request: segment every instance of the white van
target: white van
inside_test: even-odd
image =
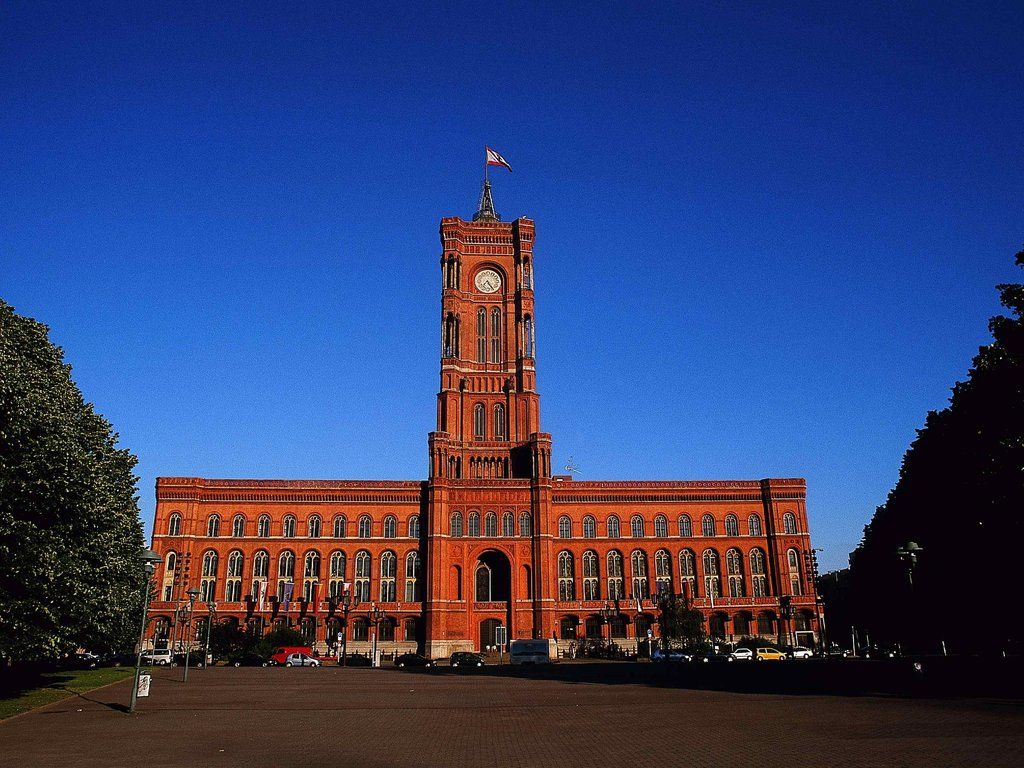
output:
[[[171,649],[156,649],[142,654],[142,662],[149,664],[154,664],[160,666],[173,665],[174,661]]]
[[[510,646],[510,663],[514,665],[529,664],[546,664],[551,662],[549,640],[514,640]]]

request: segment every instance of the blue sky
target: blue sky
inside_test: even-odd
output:
[[[438,218],[474,211],[485,143],[506,155],[516,172],[494,174],[495,204],[506,220],[523,214],[537,220],[537,329],[543,427],[553,433],[558,467],[573,456],[583,479],[703,479],[806,476],[813,535],[825,567],[841,566],[898,474],[900,458],[928,410],[941,407],[987,334],[986,320],[999,309],[994,284],[1021,278],[1011,259],[1023,242],[1024,6],[1014,3],[427,4],[92,4],[7,2],[0,10],[0,297],[51,327],[83,390],[138,455],[142,517],[151,520],[155,476],[423,479],[438,380]]]

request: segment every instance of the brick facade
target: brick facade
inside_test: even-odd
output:
[[[430,475],[426,481],[313,481],[158,478],[153,546],[166,560],[156,573],[157,597],[151,608],[153,635],[184,637],[173,616],[189,588],[202,591],[196,614],[205,617],[208,600],[217,601],[217,619],[267,627],[275,623],[301,628],[323,646],[340,631],[348,632],[349,648],[359,650],[367,633],[366,612],[374,602],[387,612],[380,643],[389,650],[418,648],[435,657],[491,644],[495,625],[508,625],[510,638],[553,637],[563,644],[596,636],[630,647],[655,621],[658,584],[689,596],[707,616],[712,632],[727,638],[761,634],[779,642],[811,643],[817,632],[814,595],[804,561],[810,547],[803,480],[584,482],[551,473],[551,435],[541,432],[536,372],[532,221],[522,218],[506,223],[480,213],[474,222],[449,217],[441,220],[441,362],[436,431],[429,434]],[[347,587],[359,600],[345,629],[334,596]],[[606,605],[619,609],[610,626],[601,626],[599,610]]]

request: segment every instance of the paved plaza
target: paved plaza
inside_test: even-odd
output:
[[[447,670],[220,668],[192,671],[187,685],[180,683],[181,669],[155,669],[151,697],[143,700],[136,716],[125,713],[130,689],[126,681],[0,723],[0,766],[72,768],[76,766],[276,766],[348,767],[352,766],[569,767],[578,766],[781,766],[1021,766],[1024,762],[1024,703],[1004,700],[772,695],[685,689],[659,684],[657,676],[613,665],[565,665],[549,672],[489,668],[481,674],[460,674]],[[612,682],[601,682],[603,666]]]

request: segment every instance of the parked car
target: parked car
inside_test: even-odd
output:
[[[795,646],[788,650],[787,656],[791,659],[809,659],[813,657],[813,652],[808,648],[800,646]]]
[[[680,662],[688,662],[692,660],[692,655],[680,649],[668,649],[668,651],[658,648],[651,653],[651,661]]]
[[[546,664],[551,662],[550,655],[550,646],[548,640],[513,640],[509,649],[509,660],[512,665],[533,664]]]
[[[480,654],[468,652],[457,652],[452,654],[449,665],[453,668],[477,668],[485,666],[483,658]]]
[[[284,666],[289,667],[321,667],[321,661],[303,653],[290,653],[285,659]]]
[[[346,656],[345,659],[345,666],[356,667],[372,667],[372,662],[368,655],[353,653]]]
[[[735,649],[731,652],[737,661],[750,661],[754,659],[754,652],[752,649],[745,647],[740,647]]]
[[[871,645],[860,649],[859,654],[862,658],[871,659],[893,659],[899,657],[899,653],[895,648],[876,645]]]
[[[395,667],[401,668],[408,667],[429,667],[433,666],[433,662],[425,657],[417,653],[407,653],[398,656],[394,662]]]
[[[142,654],[142,659],[143,663],[161,666],[173,665],[176,663],[174,655],[170,649],[155,649]]]
[[[302,647],[278,647],[271,656],[269,660],[272,665],[284,665],[291,654],[304,654],[311,657],[312,652],[312,648],[308,646]]]
[[[783,661],[787,658],[782,652],[775,648],[769,647],[758,647],[755,652],[755,661]]]
[[[736,661],[736,657],[731,652],[719,651],[710,651],[699,657],[701,662],[706,663],[726,663]]]
[[[258,666],[267,667],[269,664],[268,660],[259,654],[252,652],[242,652],[233,654],[227,656],[227,663],[232,666],[236,667],[247,666]]]

